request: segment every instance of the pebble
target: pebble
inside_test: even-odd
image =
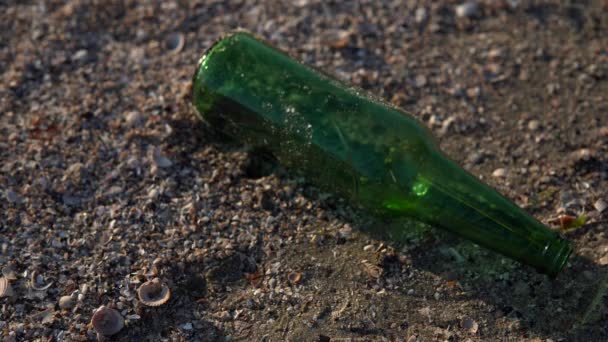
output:
[[[484,161],[486,157],[484,153],[476,151],[474,151],[467,157],[467,161],[474,165],[476,165],[480,164]]]
[[[419,88],[424,87],[427,83],[427,78],[422,74],[416,75],[414,83],[415,87]]]
[[[58,304],[61,309],[69,309],[73,308],[75,303],[74,302],[73,298],[70,296],[63,296],[59,299],[59,303]]]
[[[8,202],[13,203],[17,203],[21,201],[20,198],[17,193],[11,190],[8,190],[5,192],[5,196]]]
[[[531,131],[535,131],[539,130],[540,126],[540,122],[537,120],[532,120],[528,122],[528,129]]]
[[[476,87],[472,87],[467,89],[466,92],[468,97],[472,99],[476,99],[480,96],[481,92],[481,88],[477,86]]]
[[[596,157],[596,151],[588,148],[582,148],[572,153],[572,157],[574,161],[588,161]]]
[[[188,331],[193,330],[193,324],[191,322],[187,322],[189,323],[186,323],[180,326],[181,329],[184,330]]]
[[[125,118],[126,120],[127,125],[131,127],[136,127],[140,126],[143,121],[143,117],[139,112],[133,111],[131,111],[127,113]]]
[[[416,23],[420,24],[426,21],[428,17],[428,13],[425,7],[420,7],[416,9],[415,14],[415,19]]]
[[[600,213],[601,213],[607,209],[608,207],[608,203],[605,201],[601,199],[599,200],[597,200],[594,204],[595,209]]]
[[[153,147],[151,151],[152,157],[152,159],[155,165],[160,168],[166,168],[171,166],[172,164],[171,160],[170,160],[162,154],[159,148],[157,147]]]
[[[477,15],[479,10],[479,6],[477,2],[473,1],[469,1],[455,7],[455,13],[457,17],[464,18],[469,18],[473,17]]]
[[[506,169],[502,168],[498,168],[493,171],[492,176],[499,178],[503,178],[506,177],[507,173]]]
[[[72,57],[72,59],[77,61],[82,60],[83,60],[87,57],[88,53],[87,50],[81,49],[82,50],[78,50]]]

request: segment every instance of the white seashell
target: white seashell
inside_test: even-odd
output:
[[[169,299],[171,295],[170,289],[165,283],[160,281],[160,279],[156,278],[142,284],[138,289],[138,297],[142,304],[149,306],[159,306],[165,304]]]
[[[102,335],[107,336],[113,335],[119,332],[124,326],[124,320],[118,311],[112,309],[105,306],[100,306],[94,313],[91,319],[91,323],[98,334]]]

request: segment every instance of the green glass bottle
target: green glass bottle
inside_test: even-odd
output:
[[[371,95],[328,76],[295,60],[246,32],[237,31],[229,34],[212,46],[201,59],[193,79],[193,102],[202,119],[214,128],[247,144],[269,150],[284,166],[302,173],[313,182],[359,203],[373,213],[383,216],[408,215],[434,226],[442,228],[554,276],[563,268],[572,250],[571,245],[513,203],[457,165],[440,151],[426,128],[410,115]]]

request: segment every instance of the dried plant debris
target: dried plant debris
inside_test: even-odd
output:
[[[362,260],[361,263],[366,274],[371,278],[377,279],[381,277],[384,271],[381,267],[366,260]]]

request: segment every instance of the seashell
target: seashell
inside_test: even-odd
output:
[[[9,297],[13,296],[14,293],[9,281],[6,277],[0,277],[0,297]]]
[[[43,279],[44,278],[35,271],[34,270],[31,274],[30,281],[30,287],[35,290],[38,291],[44,291],[51,287],[53,283],[53,281],[52,281],[45,285],[41,286],[36,285],[39,283],[42,283]]]
[[[54,321],[55,311],[51,308],[48,309],[43,311],[41,311],[36,313],[30,316],[30,319],[34,321],[38,321],[44,324],[45,323],[51,323]]]
[[[290,284],[295,285],[301,282],[302,278],[303,278],[302,273],[296,272],[290,272],[287,277]]]
[[[12,268],[8,265],[7,265],[2,268],[2,273],[6,279],[7,278],[9,280],[17,280],[17,278],[16,274]]]
[[[156,278],[142,284],[138,289],[138,297],[142,304],[155,307],[165,304],[169,299],[171,295],[170,289],[165,283],[160,281],[160,279]]]
[[[183,49],[185,42],[185,38],[183,34],[178,32],[176,33],[170,34],[166,39],[166,48],[172,53],[178,53]]]
[[[124,320],[118,311],[112,309],[105,306],[100,306],[94,313],[91,319],[91,323],[98,334],[102,335],[107,336],[113,335],[119,332],[124,326]]]

